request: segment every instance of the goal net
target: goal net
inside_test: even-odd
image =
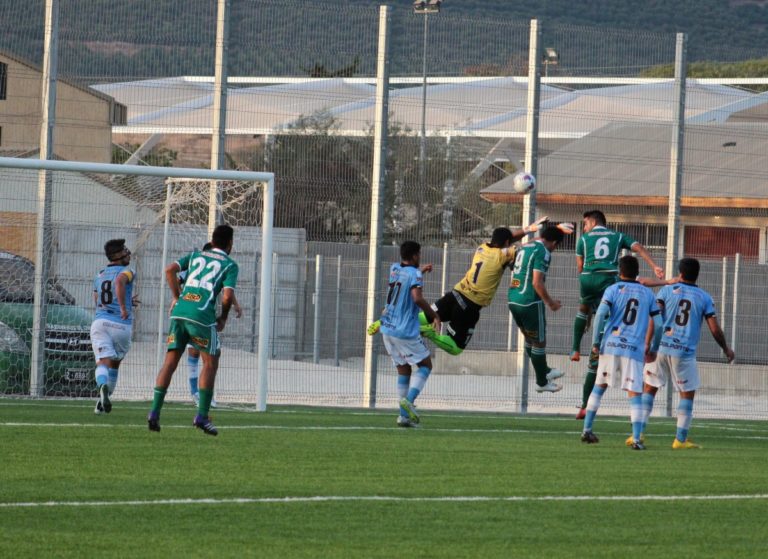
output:
[[[63,397],[90,397],[96,395],[90,330],[94,309],[94,276],[108,264],[103,246],[109,239],[123,239],[132,253],[130,266],[135,272],[134,294],[140,302],[134,309],[132,345],[121,365],[115,399],[149,399],[165,348],[170,297],[164,272],[166,266],[194,249],[201,249],[210,237],[209,220],[234,226],[235,235],[232,255],[240,267],[236,296],[243,315],[238,318],[233,310],[221,337],[223,355],[216,387],[216,400],[250,402],[265,405],[266,353],[260,334],[267,327],[271,297],[260,295],[271,292],[273,174],[263,173],[110,165],[0,158],[0,199],[4,200],[0,217],[0,394]],[[169,392],[169,399],[190,400],[188,360],[183,357]],[[47,185],[48,199],[39,202],[41,181]],[[45,284],[45,298],[39,295]]]

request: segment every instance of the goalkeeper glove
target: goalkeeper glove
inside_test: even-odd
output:
[[[540,229],[544,227],[546,222],[549,220],[548,216],[543,216],[545,217],[540,218],[528,226],[525,230],[526,233],[537,233]]]
[[[565,234],[572,234],[574,231],[574,225],[571,223],[561,223],[556,226],[556,227]]]

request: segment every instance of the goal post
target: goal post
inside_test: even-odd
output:
[[[233,348],[229,360],[240,359],[244,367],[233,368],[240,376],[229,395],[216,390],[226,399],[256,403],[257,410],[265,411],[268,388],[268,363],[271,323],[274,192],[276,184],[272,173],[126,165],[0,157],[0,199],[8,202],[0,212],[0,352],[0,394],[88,396],[93,394],[93,356],[84,317],[92,316],[92,279],[106,262],[101,247],[108,238],[125,238],[133,253],[131,266],[136,268],[141,302],[134,321],[134,343],[121,368],[120,381],[128,398],[149,397],[157,370],[155,355],[162,351],[167,323],[165,264],[207,242],[210,192],[212,185],[217,186],[222,221],[235,227],[234,258],[242,267],[236,293],[247,320],[229,321],[223,336],[224,356],[221,363],[227,363],[228,342]],[[26,276],[50,267],[40,267],[40,254],[51,255],[50,277],[42,278],[48,294],[42,297],[25,286]],[[39,202],[38,176],[48,174],[50,208]],[[35,231],[42,226],[44,250],[36,250]],[[30,357],[32,346],[39,340],[36,351],[44,356],[37,364]],[[28,320],[33,314],[38,328],[34,333]],[[126,365],[141,363],[135,375]],[[174,380],[174,386],[186,385],[186,379]],[[177,388],[177,397],[186,395]]]

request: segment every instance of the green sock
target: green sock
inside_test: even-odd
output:
[[[586,408],[589,397],[594,387],[596,380],[597,373],[596,370],[590,370],[585,374],[585,378],[583,388],[583,394],[581,408],[584,409]]]
[[[203,388],[199,388],[199,394],[198,415],[204,417],[208,417],[209,412],[213,395],[213,389]]]
[[[586,329],[588,321],[588,316],[579,311],[576,315],[573,326],[573,339],[572,352],[579,352],[582,338]]]
[[[160,411],[163,405],[165,396],[167,392],[167,388],[156,386],[154,389],[153,397],[153,401],[151,411],[153,414],[157,414],[159,416]]]
[[[548,382],[546,377],[551,369],[547,366],[546,352],[544,348],[531,348],[530,355],[531,362],[534,368],[536,376],[536,382],[538,386],[545,386]]]

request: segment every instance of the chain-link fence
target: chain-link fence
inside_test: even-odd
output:
[[[667,267],[671,183],[674,177],[676,129],[683,125],[676,256],[697,256],[703,263],[700,284],[713,295],[728,341],[735,347],[738,365],[727,367],[708,333],[703,333],[699,355],[705,376],[703,413],[765,416],[765,363],[759,340],[767,333],[765,291],[768,131],[765,118],[768,102],[756,84],[745,88],[689,79],[682,98],[673,78],[677,37],[668,34],[542,23],[536,60],[541,81],[538,118],[536,207],[539,215],[576,223],[578,232],[554,253],[547,286],[564,307],[547,317],[549,363],[567,371],[563,393],[529,397],[528,410],[569,411],[580,401],[583,365],[567,361],[578,302],[578,278],[573,251],[584,211],[601,208],[612,226],[644,244],[658,264]],[[376,74],[381,19],[378,6],[349,3],[331,5],[293,1],[251,0],[229,3],[227,55],[225,162],[227,168],[271,172],[276,176],[275,226],[286,232],[275,241],[269,402],[359,405],[364,402],[366,306],[373,175]],[[401,241],[417,238],[425,248],[422,260],[437,264],[424,289],[431,302],[456,283],[469,266],[472,252],[498,225],[521,226],[524,199],[511,188],[511,178],[530,154],[530,22],[511,19],[483,19],[453,12],[448,3],[441,12],[413,12],[410,3],[389,10],[388,109],[379,298],[385,292],[385,273]],[[53,151],[59,159],[193,167],[211,166],[214,131],[217,2],[141,2],[119,5],[98,1],[62,3],[59,16],[57,101]],[[505,304],[506,277],[491,305],[485,309],[469,348],[457,358],[438,351],[435,370],[422,399],[423,406],[519,410],[524,398],[516,356],[517,333]],[[0,155],[35,157],[40,135],[44,2],[0,6]],[[375,344],[376,405],[395,404],[394,371],[378,340]],[[21,222],[33,228],[39,219],[34,212],[18,213],[9,207],[0,212],[3,252],[32,257],[8,232]],[[247,329],[224,343],[239,351],[254,351],[256,333]],[[76,238],[64,248],[59,244],[52,275],[70,254],[81,254]],[[3,200],[12,200],[21,183],[2,170]],[[137,328],[136,341],[157,339],[155,323]],[[625,409],[617,395],[605,406]],[[206,211],[201,212],[197,225],[205,230]],[[103,236],[94,219],[93,238]],[[77,228],[88,233],[86,216]],[[91,198],[78,203],[93,209]]]

